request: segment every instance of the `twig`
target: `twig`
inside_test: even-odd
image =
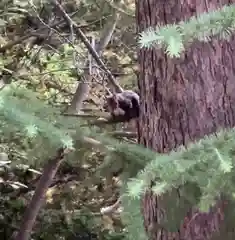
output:
[[[95,64],[94,66],[93,62],[94,62],[91,54],[89,52],[88,56],[88,60],[86,64],[87,69],[84,69],[84,74],[83,72],[82,78],[77,88],[73,98],[70,105],[67,110],[68,112],[72,113],[76,112],[80,112],[82,107],[83,102],[87,96],[89,92],[90,87],[89,85],[92,80],[95,79],[95,75],[93,69],[96,68],[101,68]],[[118,19],[118,15],[116,14],[115,13],[104,27],[104,30],[100,38],[99,43],[95,44],[95,38],[92,38],[91,41],[92,47],[96,50],[98,55],[100,56],[103,51],[108,44],[116,27],[116,26]],[[96,71],[96,75],[99,75],[100,71]],[[103,76],[105,76],[105,73],[102,68]],[[104,81],[102,81],[102,85],[104,85]]]
[[[116,131],[108,133],[110,135],[116,137],[121,137],[136,138],[137,137],[137,133],[135,132],[127,132],[119,131]]]
[[[75,92],[72,100],[70,106],[69,105],[66,111],[69,113],[76,113],[80,112],[83,102],[87,97],[89,92],[89,84],[91,80],[92,76],[91,75],[91,71],[92,65],[91,60],[91,55],[89,54],[88,53],[89,65],[85,65],[89,68],[83,72],[85,73],[81,76],[81,79],[77,88]],[[91,39],[92,44],[95,44],[94,38]],[[79,75],[78,71],[79,71],[77,68],[77,76],[79,76]],[[79,64],[74,62],[75,66]],[[76,54],[74,50],[73,55]]]
[[[96,61],[99,66],[105,71],[107,75],[109,80],[114,87],[117,93],[118,92],[122,92],[123,90],[117,82],[113,75],[112,74],[108,69],[100,58],[96,51],[92,47],[87,38],[84,34],[80,29],[78,25],[74,22],[64,10],[62,6],[59,4],[57,0],[51,0],[52,4],[58,9],[64,19],[68,24],[68,25],[72,24],[74,27],[75,32],[78,37],[80,38],[87,48],[93,57]]]
[[[83,140],[85,142],[92,145],[93,146],[100,147],[104,149],[106,149],[106,147],[102,144],[103,143],[99,141],[92,138],[86,137],[84,137]]]
[[[76,114],[70,113],[64,113],[61,115],[77,118],[79,117],[84,118],[94,117],[99,118],[108,118],[110,114],[106,112],[101,112],[97,110],[98,111],[92,110],[90,110],[94,112],[90,113],[80,113]]]
[[[68,149],[61,148],[59,149],[58,149],[55,157],[50,159],[44,168],[44,170],[42,176],[41,176],[35,192],[31,201],[26,210],[24,215],[22,219],[21,226],[19,231],[14,238],[16,240],[28,240],[30,237],[32,229],[39,211],[42,205],[45,195],[45,194],[53,179],[61,162],[63,161],[65,154],[69,153],[68,152]]]
[[[125,116],[121,115],[120,116],[116,116],[113,118],[110,114],[109,117],[105,118],[101,118],[89,123],[90,124],[84,124],[80,126],[82,127],[89,126],[93,125],[100,126],[108,124],[112,124],[121,123],[128,122],[128,121]]]
[[[16,45],[31,37],[35,36],[35,34],[37,34],[39,32],[48,28],[48,26],[44,26],[43,27],[27,34],[21,37],[20,38],[10,42],[5,45],[1,47],[0,48],[0,53],[2,53]],[[64,21],[64,20],[59,20],[61,21],[58,21],[50,25],[49,24],[50,28],[52,28],[60,25],[65,22]],[[76,13],[71,14],[70,18],[74,16],[77,12],[74,12]]]
[[[104,207],[100,209],[101,214],[105,214],[106,215],[111,214],[119,208],[121,203],[121,197],[118,198],[118,199],[114,204],[107,207]]]
[[[77,75],[78,76],[79,76],[79,72],[80,72],[79,66],[77,61],[77,57],[78,55],[76,51],[73,51],[73,64],[76,69]],[[71,24],[69,24],[70,32],[70,40],[74,45],[75,41],[74,32],[73,25]]]

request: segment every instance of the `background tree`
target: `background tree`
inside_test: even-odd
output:
[[[235,123],[234,115],[235,111],[234,104],[235,97],[234,84],[234,48],[235,40],[232,36],[229,42],[223,40],[213,39],[209,42],[201,42],[197,39],[182,53],[178,59],[168,57],[164,50],[148,49],[140,49],[139,54],[140,72],[139,79],[139,83],[141,102],[141,115],[139,121],[139,142],[147,147],[155,150],[160,153],[166,153],[182,145],[186,146],[191,142],[199,139],[220,129],[229,128],[234,127]],[[195,210],[189,210],[186,216],[189,222],[185,221],[185,228],[181,227],[178,232],[168,234],[157,227],[161,219],[160,209],[169,208],[171,207],[162,203],[165,199],[154,197],[150,191],[144,198],[144,213],[145,227],[149,235],[149,239],[159,239],[159,233],[162,239],[207,239],[212,236],[214,231],[219,228],[219,223],[222,219],[221,204],[215,209],[211,209],[210,214],[198,213],[195,219]],[[208,11],[221,7],[235,1],[190,1],[186,2],[174,1],[166,1],[138,0],[136,4],[138,32],[141,32],[150,27],[162,24],[173,24]],[[169,42],[175,40],[176,47],[181,43],[176,38],[172,40],[168,32]],[[234,230],[230,230],[228,235],[222,236],[227,239],[229,234],[230,238]],[[181,197],[173,195],[172,198]],[[165,38],[168,31],[165,31]]]

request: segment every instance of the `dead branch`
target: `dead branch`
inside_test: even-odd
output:
[[[10,49],[14,46],[18,44],[23,42],[25,40],[33,36],[35,32],[39,31],[39,29],[35,31],[25,35],[20,38],[10,42],[5,45],[1,47],[0,48],[0,52],[2,53],[9,49]]]
[[[79,84],[77,88],[73,98],[71,102],[71,104],[68,108],[68,112],[72,113],[75,112],[80,112],[82,105],[83,102],[87,96],[89,91],[89,83],[91,82],[92,74],[93,63],[91,55],[89,54],[88,58],[88,62],[85,67],[89,66],[88,67],[85,71],[83,77],[83,79]],[[118,21],[118,14],[115,13],[108,22],[108,23],[104,28],[103,34],[101,36],[100,40],[98,44],[95,44],[94,38],[93,37],[91,41],[92,47],[98,52],[96,53],[100,56],[103,51],[109,42],[115,29],[117,21]]]
[[[10,42],[5,45],[1,47],[0,48],[0,53],[2,53],[9,49],[10,49],[14,46],[21,43],[27,39],[36,35],[37,37],[37,33],[38,33],[48,28],[47,26],[44,26],[27,34],[21,37],[20,38]],[[49,25],[51,29],[52,28],[60,25],[63,23],[64,23],[64,18],[63,20],[57,21],[56,22]],[[76,12],[72,14],[71,13],[70,18],[73,17],[76,13]]]
[[[99,43],[96,46],[96,50],[99,56],[100,55],[101,55],[104,50],[110,41],[117,24],[117,23],[119,19],[119,14],[118,14],[115,12],[107,22],[107,24],[108,25],[104,26],[103,34],[102,32]]]
[[[105,214],[106,215],[114,213],[114,211],[115,211],[120,207],[121,203],[121,197],[119,197],[117,201],[112,205],[105,207],[101,208],[100,210],[101,214]]]
[[[28,240],[30,237],[32,229],[39,211],[43,203],[44,198],[45,194],[51,183],[57,171],[59,166],[63,160],[66,153],[67,154],[68,153],[68,149],[60,148],[57,152],[56,156],[49,160],[47,164],[44,169],[43,173],[37,186],[36,190],[30,203],[27,208],[23,217],[22,220],[19,232],[16,235],[16,237],[11,237],[15,240]]]
[[[76,34],[78,38],[80,38],[87,48],[92,56],[100,67],[105,71],[107,75],[109,80],[114,87],[117,93],[118,92],[122,92],[123,90],[117,82],[113,75],[112,74],[100,58],[98,54],[91,45],[89,41],[85,35],[80,29],[78,25],[74,22],[64,10],[62,6],[59,4],[57,0],[51,0],[52,4],[56,7],[61,15],[67,23],[68,25],[72,24],[74,28]]]
[[[106,125],[121,123],[127,122],[127,121],[126,117],[122,115],[118,116],[116,116],[113,118],[109,113],[109,116],[104,118],[102,117],[101,117],[98,119],[93,121],[86,124],[81,125],[81,127],[85,127],[93,125],[99,126]]]
[[[88,62],[86,65],[87,69],[85,70],[81,81],[78,86],[71,102],[71,105],[68,107],[67,112],[72,113],[76,112],[80,112],[80,110],[82,106],[83,101],[85,100],[89,92],[89,84],[91,80],[91,76],[92,60],[89,53],[88,58]],[[95,40],[92,36],[91,41],[93,48],[95,45]],[[74,59],[74,64],[78,64],[75,61]],[[75,51],[74,54],[76,54]],[[72,28],[73,30],[73,27]],[[77,71],[78,73],[78,70]]]
[[[83,140],[85,142],[93,146],[94,146],[98,147],[102,149],[106,149],[106,147],[101,143],[103,142],[99,142],[99,141],[92,138],[86,137],[84,137]]]
[[[110,135],[114,137],[124,137],[131,138],[135,138],[137,137],[137,133],[135,132],[127,132],[119,131],[116,131],[108,133]]]
[[[94,112],[89,114],[87,113],[72,114],[68,113],[63,113],[64,116],[79,118],[87,118],[85,119],[92,118],[108,118],[109,116],[109,114],[105,112],[96,111],[98,112],[96,113]]]

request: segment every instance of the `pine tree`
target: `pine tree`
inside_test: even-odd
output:
[[[142,46],[151,48],[142,48],[139,53],[140,70],[139,83],[142,106],[139,127],[140,143],[160,153],[166,153],[182,145],[187,145],[192,142],[223,129],[233,128],[235,124],[233,103],[235,97],[234,84],[234,75],[233,46],[235,42],[232,36],[235,21],[234,6],[226,6],[219,10],[196,16],[206,10],[206,1],[191,1],[187,3],[167,1],[152,1],[138,0],[137,5],[137,17],[138,29],[141,34],[140,42]],[[223,198],[227,187],[231,189],[231,185],[227,183],[233,178],[231,172],[233,158],[231,154],[233,147],[222,148],[222,142],[229,136],[225,133],[218,136],[220,143],[203,141],[199,143],[200,151],[196,150],[195,145],[189,147],[190,155],[180,155],[180,148],[176,153],[164,158],[160,158],[146,166],[145,171],[130,183],[133,195],[137,195],[145,190],[145,195],[143,201],[144,224],[148,239],[170,239],[210,239],[220,229],[220,234],[227,239],[235,236],[233,228],[222,231],[221,223],[224,216],[224,203]],[[217,3],[210,1],[210,9],[216,9],[227,1]],[[171,224],[184,220],[184,224],[177,225]],[[198,206],[202,212],[199,212],[193,208]],[[166,162],[159,164],[160,159]],[[151,192],[147,187],[152,186]],[[167,24],[161,28],[160,24]],[[217,39],[222,37],[227,40]],[[226,227],[230,226],[226,221]],[[171,232],[162,231],[166,229]],[[154,29],[154,25],[159,25]],[[161,196],[157,197],[154,193]]]

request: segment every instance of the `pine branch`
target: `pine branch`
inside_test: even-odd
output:
[[[230,129],[232,130],[221,131],[206,137],[195,143],[190,144],[187,148],[182,147],[168,154],[160,155],[156,156],[156,159],[147,164],[144,170],[137,175],[137,177],[128,183],[128,187],[129,195],[135,197],[140,196],[143,192],[153,181],[155,184],[152,188],[157,195],[161,195],[176,188],[181,187],[189,183],[196,183],[201,190],[202,197],[199,204],[200,208],[204,210],[209,208],[215,199],[219,197],[221,193],[223,193],[229,196],[234,194],[235,189],[231,181],[235,175],[234,166],[235,168],[234,151],[230,151],[235,147],[235,129]]]
[[[107,153],[105,160],[104,168],[110,163],[108,170],[112,171],[112,163],[116,166],[114,170],[121,169],[128,170],[123,172],[131,177],[136,177],[132,181],[128,181],[128,196],[139,197],[151,183],[155,184],[152,188],[153,192],[161,195],[171,191],[176,188],[180,187],[182,195],[190,199],[195,199],[191,192],[197,188],[201,189],[195,204],[205,211],[213,202],[222,193],[232,197],[235,192],[235,187],[233,182],[235,173],[234,169],[235,165],[234,153],[235,145],[235,129],[231,129],[219,132],[187,146],[187,149],[182,147],[169,154],[161,155],[139,145],[120,142],[109,137],[108,134],[102,134],[85,128],[76,130],[78,136],[73,136],[79,142],[84,143],[88,146],[97,147],[98,149]],[[16,92],[14,88],[11,94],[6,95],[7,87],[1,92],[0,105],[0,120],[7,119],[6,124],[1,124],[1,130],[10,126],[11,133],[23,127],[31,125],[36,125],[40,133],[43,137],[43,144],[45,144],[45,139],[48,138],[52,141],[56,142],[56,146],[62,143],[66,143],[65,136],[67,132],[62,124],[58,125],[60,116],[56,115],[56,125],[53,124],[53,120],[48,115],[49,107],[35,102],[31,99],[23,92],[19,93],[19,88]],[[45,114],[39,118],[36,113],[41,111]],[[66,124],[72,119],[66,118]],[[33,128],[27,128],[33,133]],[[145,169],[142,172],[138,173],[141,169]],[[67,143],[71,143],[68,138]],[[185,188],[190,184],[190,188]]]
[[[235,28],[235,4],[228,6],[223,6],[221,9],[208,12],[209,13],[204,13],[187,21],[183,21],[178,24],[170,24],[163,26],[157,26],[155,29],[151,28],[141,33],[139,40],[141,47],[150,47],[154,45],[160,48],[164,48],[167,54],[172,57],[179,57],[181,52],[185,50],[185,44],[188,44],[196,40],[206,42],[210,41],[213,37],[218,37],[222,39],[229,39],[233,35]]]

